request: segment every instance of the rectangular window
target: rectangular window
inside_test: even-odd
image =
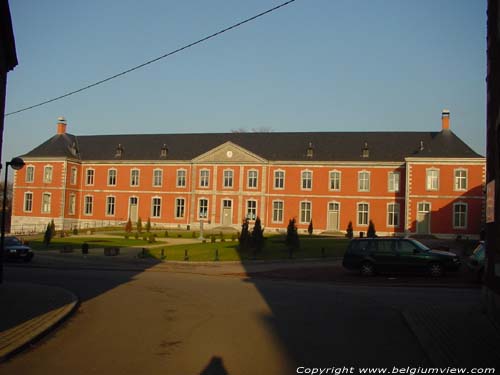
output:
[[[391,192],[399,192],[400,186],[400,174],[397,172],[389,172],[388,177],[388,191]]]
[[[30,183],[34,182],[34,175],[35,167],[33,166],[27,166],[26,171],[25,182]]]
[[[358,203],[357,206],[357,216],[358,220],[357,224],[360,225],[368,225],[369,210],[369,206],[368,203]]]
[[[139,172],[141,172],[137,169],[133,169],[131,170],[130,181],[130,186],[139,186]]]
[[[389,226],[398,227],[399,225],[399,213],[400,209],[399,204],[395,203],[392,203],[387,205],[387,225]]]
[[[253,200],[248,200],[247,203],[247,213],[246,218],[250,220],[256,220],[257,214],[257,201]]]
[[[304,190],[311,190],[312,188],[312,172],[310,171],[302,171],[301,176],[301,189]]]
[[[282,201],[273,201],[273,222],[280,223],[284,222],[283,221],[283,216],[284,202]]]
[[[366,192],[370,191],[370,173],[366,171],[363,171],[358,173],[358,191],[362,191]]]
[[[467,227],[467,204],[465,203],[455,203],[453,206],[453,227],[457,229],[463,229]]]
[[[337,171],[331,171],[330,174],[330,190],[336,191],[340,191],[341,181],[341,172]]]
[[[305,202],[305,201],[300,203],[300,222],[303,223],[309,223],[311,220],[311,206],[312,206],[311,202]]]
[[[275,171],[274,174],[274,188],[277,189],[284,189],[284,184],[285,172],[283,171]]]
[[[117,170],[115,169],[109,169],[108,172],[108,186],[116,186]]]
[[[201,170],[200,173],[200,179],[199,186],[202,187],[209,187],[209,179],[210,171],[208,170]]]
[[[33,198],[33,193],[29,192],[26,192],[24,195],[24,212],[32,212]]]
[[[438,190],[439,188],[439,170],[437,169],[427,169],[426,172],[426,189],[429,190]]]
[[[161,169],[155,169],[153,172],[153,186],[156,187],[160,187],[162,186],[163,172]]]
[[[175,202],[175,217],[178,218],[182,218],[184,217],[185,207],[185,202],[184,198],[177,198]]]
[[[463,191],[467,190],[467,170],[463,169],[456,169],[454,175],[454,189],[457,191]]]
[[[115,197],[113,196],[108,196],[106,199],[106,215],[109,216],[114,216],[115,214]]]
[[[223,187],[226,188],[232,188],[233,186],[233,171],[231,170],[224,170],[224,174]]]
[[[51,209],[51,194],[49,193],[43,193],[42,196],[42,207],[41,212],[44,213],[50,213]]]
[[[186,185],[186,170],[177,170],[177,177],[176,186],[179,187],[185,187]]]
[[[85,196],[84,201],[84,214],[87,215],[92,215],[93,211],[93,196]]]
[[[51,166],[46,166],[44,167],[44,171],[43,182],[46,183],[50,183],[52,182],[53,174],[53,167]]]
[[[77,169],[76,167],[72,167],[71,169],[70,176],[70,184],[72,185],[76,185],[77,183]]]
[[[248,170],[247,186],[248,188],[253,189],[257,188],[258,180],[258,171],[254,170],[250,170],[249,172]]]
[[[72,194],[69,195],[68,212],[69,215],[74,215],[76,211],[76,195],[72,193]]]
[[[208,217],[208,200],[206,199],[200,199],[199,202],[199,219],[203,219]]]
[[[159,218],[161,215],[161,198],[157,197],[156,197],[152,199],[152,217]]]
[[[87,169],[86,172],[86,185],[94,185],[94,175],[95,171],[92,169]]]

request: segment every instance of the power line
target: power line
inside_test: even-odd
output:
[[[203,38],[182,47],[153,59],[104,79],[93,83],[76,90],[72,91],[51,99],[11,112],[5,114],[4,117],[5,117],[35,108],[70,96],[120,77],[151,64],[189,48],[213,38],[240,26],[288,5],[297,0],[290,0],[281,4],[235,24]]]

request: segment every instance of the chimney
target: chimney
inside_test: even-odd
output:
[[[57,128],[57,134],[65,134],[66,132],[66,126],[67,128],[66,119],[63,117],[58,117]]]
[[[450,111],[446,109],[443,109],[442,114],[442,130],[449,130],[450,126]]]

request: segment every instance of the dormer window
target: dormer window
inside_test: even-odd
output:
[[[419,151],[423,151],[424,149],[424,141],[422,140],[420,140]]]
[[[168,155],[168,149],[166,145],[167,144],[163,144],[163,145],[160,152],[160,157],[162,158],[166,158]]]
[[[116,149],[115,156],[116,157],[121,157],[124,151],[123,145],[119,144]]]
[[[309,142],[309,146],[308,146],[306,154],[307,158],[311,159],[313,156],[314,150],[312,142]]]
[[[367,158],[369,157],[369,153],[368,142],[365,141],[364,144],[362,151],[362,156],[363,158]]]

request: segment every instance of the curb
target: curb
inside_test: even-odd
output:
[[[0,332],[0,363],[4,362],[17,353],[23,350],[29,345],[45,336],[70,316],[77,308],[79,304],[79,300],[77,296],[68,290],[58,287],[51,287],[65,292],[72,300],[72,301],[60,307],[43,314],[4,331]]]

